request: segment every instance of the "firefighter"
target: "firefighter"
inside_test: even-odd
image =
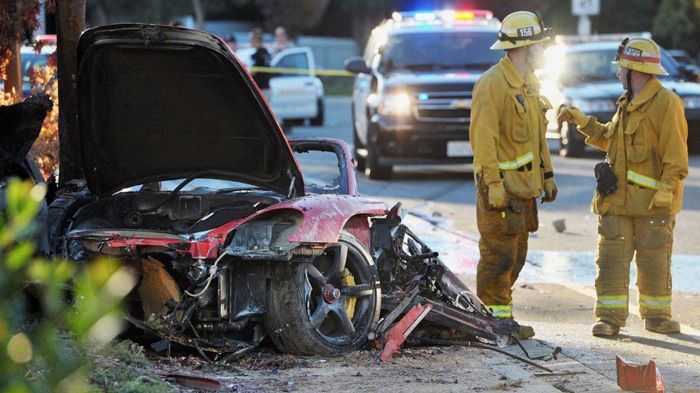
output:
[[[551,108],[549,101],[540,95],[538,82],[532,71],[541,65],[543,42],[549,39],[549,30],[545,28],[540,16],[530,12],[520,11],[509,14],[503,21],[496,42],[491,46],[491,50],[506,50],[506,55],[480,78],[473,91],[470,127],[470,140],[474,150],[474,168],[477,190],[477,224],[480,234],[480,258],[477,270],[477,294],[496,317],[512,318],[512,289],[525,262],[529,233],[539,229],[536,198],[543,196],[542,202],[553,202],[557,194],[552,164],[545,137],[546,125],[545,112]],[[529,338],[535,334],[530,326],[521,326],[519,338]]]
[[[670,270],[675,213],[680,212],[683,194],[683,180],[688,175],[687,127],[682,100],[670,90],[662,86],[656,75],[669,75],[660,63],[660,49],[653,40],[645,38],[624,39],[614,61],[618,66],[617,76],[626,91],[617,101],[617,110],[611,121],[603,124],[574,107],[562,108],[558,114],[559,121],[573,122],[586,137],[586,143],[607,152],[606,170],[611,175],[598,177],[610,181],[599,181],[592,204],[592,211],[598,215],[598,243],[596,257],[597,272],[595,282],[597,297],[595,309],[596,323],[591,327],[594,336],[610,336],[618,333],[621,326],[625,325],[628,314],[628,293],[631,259],[635,257],[640,311],[647,330],[660,333],[680,333],[680,324],[672,319],[671,308],[672,283]]]

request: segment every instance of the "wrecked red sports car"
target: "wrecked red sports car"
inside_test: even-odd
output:
[[[300,169],[288,142],[246,71],[218,38],[200,31],[144,25],[116,25],[87,30],[81,37],[78,50],[79,131],[80,159],[86,182],[86,188],[60,194],[48,209],[53,251],[78,261],[108,254],[136,267],[143,277],[137,292],[142,308],[136,317],[148,325],[151,314],[198,339],[202,346],[235,351],[237,340],[244,347],[268,334],[281,350],[299,354],[335,354],[357,349],[365,344],[369,330],[379,317],[381,297],[377,271],[369,254],[369,218],[387,212],[384,203],[357,196],[348,155],[339,141],[298,141],[299,150],[320,149],[338,153],[339,180],[320,194],[307,194]]]
[[[77,86],[79,128],[68,130],[60,153],[79,163],[83,173],[62,181],[55,197],[50,193],[47,218],[46,252],[82,262],[104,255],[133,267],[140,275],[139,285],[130,295],[129,322],[162,338],[161,349],[173,342],[196,348],[203,355],[215,353],[231,359],[257,346],[267,335],[281,351],[296,354],[336,355],[361,348],[371,338],[381,347],[386,336],[395,350],[420,322],[421,330],[410,337],[465,339],[502,345],[519,329],[516,322],[494,318],[480,300],[403,223],[399,204],[388,211],[383,202],[358,196],[348,145],[333,139],[296,140],[288,142],[246,70],[218,38],[200,31],[153,25],[127,24],[94,28],[83,33],[79,42]],[[13,106],[0,108],[15,125],[18,145],[32,144],[51,101],[38,95]],[[393,324],[413,306],[422,309],[419,319]],[[18,162],[26,155],[25,148],[9,161]],[[331,159],[329,164],[314,161],[319,154]],[[300,169],[301,161],[310,163],[304,177]]]

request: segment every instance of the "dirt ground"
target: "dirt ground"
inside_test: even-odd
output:
[[[616,382],[615,355],[620,355],[629,360],[644,363],[654,358],[665,380],[668,393],[699,393],[700,337],[697,327],[697,315],[690,307],[698,301],[696,295],[676,295],[677,308],[684,324],[684,333],[667,336],[646,332],[640,319],[633,315],[619,336],[608,339],[591,337],[589,329],[594,320],[592,314],[593,298],[585,292],[593,288],[572,288],[556,284],[520,283],[515,292],[515,315],[521,322],[535,327],[536,337],[523,343],[532,356],[550,354],[555,346],[561,346],[563,350],[556,360],[541,364],[552,369],[553,373],[546,372],[498,353],[482,349],[461,347],[412,347],[403,349],[385,364],[378,361],[379,351],[367,350],[336,358],[314,357],[297,357],[275,353],[270,349],[264,349],[228,365],[207,364],[195,355],[164,358],[149,354],[149,369],[202,376],[220,381],[225,392],[371,392],[379,391],[408,392],[619,392]],[[505,348],[515,354],[524,355],[518,347],[512,346]],[[181,391],[197,391],[180,385],[172,386]],[[464,276],[468,285],[473,286],[473,276]]]

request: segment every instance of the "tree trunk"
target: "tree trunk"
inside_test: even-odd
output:
[[[59,98],[59,126],[60,172],[59,181],[60,185],[64,185],[70,180],[84,177],[80,170],[80,142],[77,137],[79,125],[78,118],[76,79],[77,69],[77,47],[79,37],[85,26],[85,18],[86,0],[56,0],[57,38],[57,58]]]
[[[21,101],[23,96],[22,87],[22,81],[20,45],[18,40],[13,43],[12,55],[7,66],[7,79],[4,86],[4,91],[8,93],[15,92],[15,102]]]

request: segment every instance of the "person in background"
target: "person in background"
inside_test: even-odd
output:
[[[224,37],[224,40],[227,45],[231,51],[235,53],[238,49],[238,45],[237,40],[234,34],[229,34]]]
[[[275,38],[275,42],[272,55],[273,56],[286,49],[295,46],[288,39],[287,31],[283,26],[279,26],[275,29],[274,34]]]
[[[254,69],[257,67],[270,67],[271,58],[270,54],[264,45],[263,38],[263,31],[259,28],[255,28],[249,34],[251,47],[256,48],[256,51],[251,55],[253,69],[252,74],[253,78],[265,97],[269,97],[269,87],[270,73]]]

